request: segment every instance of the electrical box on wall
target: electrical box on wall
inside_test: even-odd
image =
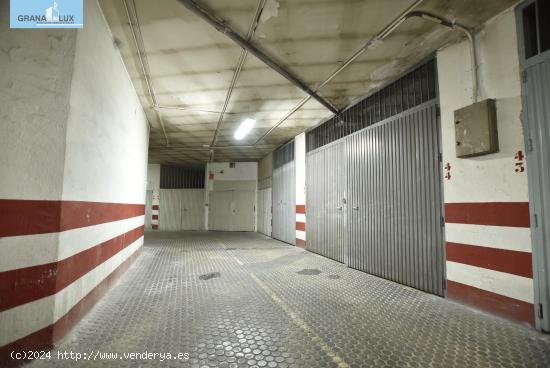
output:
[[[496,104],[494,99],[488,99],[454,111],[455,121],[456,157],[461,158],[479,156],[492,153],[495,153],[499,151],[496,109]]]

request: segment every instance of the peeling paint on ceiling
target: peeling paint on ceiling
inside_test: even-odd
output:
[[[267,0],[264,8],[260,18],[260,22],[265,23],[263,22],[267,22],[270,18],[279,16],[278,15],[280,5],[278,1],[276,0]]]

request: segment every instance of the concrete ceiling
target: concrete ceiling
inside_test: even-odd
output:
[[[175,0],[99,0],[151,125],[149,159],[151,163],[176,164],[206,162],[211,158],[208,146],[212,141],[224,103],[242,53],[241,48]],[[314,90],[343,62],[371,38],[382,30],[412,4],[413,0],[267,0],[251,42],[266,54],[297,76]],[[307,95],[252,55],[248,53],[236,82],[224,116],[216,143],[214,161],[256,161],[296,135],[332,115],[329,110],[313,99],[309,101],[263,140],[257,141]],[[462,38],[461,34],[419,18],[411,18],[404,23],[374,50],[369,49],[327,85],[320,89],[319,94],[338,108],[342,108],[399,75],[443,46]],[[473,28],[514,4],[516,0],[425,0],[416,10],[428,11]],[[209,11],[240,35],[246,38],[261,0],[196,0],[197,4]],[[257,125],[243,141],[235,141],[233,134],[240,122],[247,117],[257,119]],[[155,109],[144,75],[145,68],[159,109]],[[137,46],[132,33],[126,8],[133,20]],[[140,47],[144,66],[137,56]]]

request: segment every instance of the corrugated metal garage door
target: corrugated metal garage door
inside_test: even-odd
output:
[[[346,194],[345,142],[338,141],[312,152],[308,153],[306,171],[307,195],[306,202],[308,207],[307,214],[307,249],[311,251],[341,262],[345,262],[346,240],[347,235],[345,210]]]
[[[219,231],[255,231],[255,191],[228,190],[224,191],[210,191],[209,222],[209,229]]]
[[[160,189],[160,214],[159,229],[165,231],[204,230],[204,189]]]
[[[294,140],[273,152],[273,165],[274,169],[273,174],[272,192],[273,196],[272,203],[272,237],[274,238],[294,245],[296,238],[296,213],[295,204],[296,186],[294,152]]]
[[[527,172],[529,180],[530,208],[531,218],[535,220],[531,225],[531,238],[533,242],[533,272],[535,288],[534,293],[534,303],[538,312],[535,320],[536,328],[550,333],[550,39],[547,32],[548,12],[548,1],[541,0],[537,1],[526,1],[517,8],[520,34],[520,56],[522,71],[524,119],[524,132],[526,140],[527,164]]]
[[[371,127],[346,138],[349,200],[347,209],[349,234],[348,251],[348,266],[438,295],[443,295],[444,263],[442,225],[439,150],[439,129],[436,101],[430,103]]]
[[[271,225],[272,217],[271,213],[272,201],[272,188],[267,188],[258,191],[258,208],[257,215],[258,213],[257,226],[258,232],[271,237]]]
[[[442,216],[439,159],[439,131],[436,100],[308,153],[307,158],[307,212],[308,236],[307,249],[366,272],[439,295],[443,295],[444,264],[441,220]]]
[[[273,211],[272,230],[272,237],[291,244],[295,244],[296,235],[295,194],[295,163],[292,161],[274,170],[273,175],[273,199],[272,207]]]
[[[439,120],[437,110],[437,93],[434,62],[430,61],[309,132],[307,136],[307,249],[344,263],[354,268],[438,295],[443,295],[444,268],[440,166]]]

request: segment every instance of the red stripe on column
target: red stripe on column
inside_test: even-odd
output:
[[[303,222],[296,222],[296,230],[305,231],[306,229],[305,230],[306,224]]]
[[[159,205],[152,205],[152,210],[159,210]]]
[[[0,272],[0,312],[57,293],[137,240],[143,235],[144,226],[142,225],[119,236],[60,261],[42,265]]]
[[[142,251],[141,247],[129,257],[82,299],[65,315],[53,324],[0,348],[0,361],[5,362],[9,366],[18,366],[22,364],[22,361],[13,361],[10,357],[11,352],[33,351],[42,350],[50,348],[57,342],[63,338],[79,321],[129,267]]]
[[[296,213],[299,214],[304,214],[306,213],[306,209],[305,205],[296,205]]]
[[[296,238],[296,246],[297,246],[305,248],[306,246],[306,241],[301,239]]]
[[[530,278],[533,278],[532,267],[532,257],[531,253],[525,252],[485,247],[472,245],[447,242],[446,247],[447,260],[493,270],[517,275]]]
[[[0,237],[28,235],[57,232],[115,221],[129,218],[144,215],[145,205],[141,204],[108,203],[96,202],[66,201],[18,200],[17,200],[0,199]]]
[[[104,223],[116,221],[143,215],[145,212],[145,204],[139,204],[105,203],[93,202],[63,201],[61,215],[61,231]]]
[[[534,326],[534,305],[515,299],[460,283],[448,280],[447,283],[447,294],[449,298],[457,301],[486,311],[499,316],[522,322],[527,322]]]
[[[529,202],[489,202],[485,203],[445,203],[445,219],[447,223],[455,223],[499,226],[518,227],[530,227],[530,223]]]

